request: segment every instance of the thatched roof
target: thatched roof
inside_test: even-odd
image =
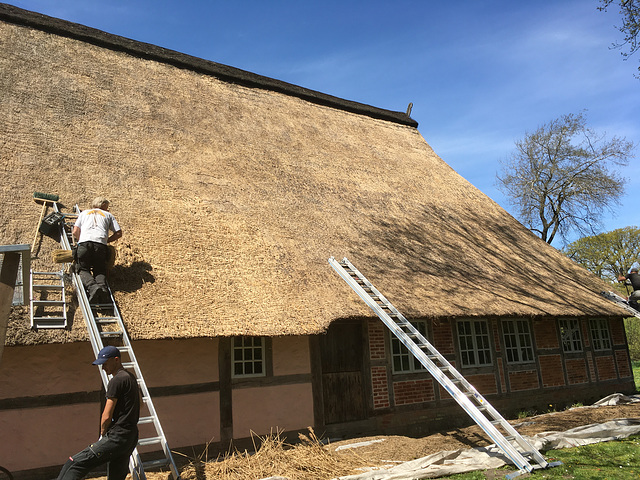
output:
[[[427,144],[406,114],[377,109],[39,15],[0,4],[0,150],[4,188],[0,194],[0,244],[31,243],[41,209],[32,201],[33,191],[58,194],[67,209],[77,202],[84,209],[95,195],[106,195],[125,235],[116,244],[120,256],[110,281],[132,338],[308,334],[323,332],[334,319],[372,314],[326,263],[329,256],[348,257],[404,314],[411,317],[576,316],[623,316],[622,310],[599,296],[601,282],[529,232],[505,211],[452,170]],[[71,333],[28,333],[19,308],[9,329],[10,343],[80,340],[85,335],[78,312]],[[44,240],[35,263],[45,265],[54,242]]]

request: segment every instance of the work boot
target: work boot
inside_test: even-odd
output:
[[[88,294],[88,299],[90,304],[96,304],[101,303],[101,290],[97,287],[92,289],[91,290]]]

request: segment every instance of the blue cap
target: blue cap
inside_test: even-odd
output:
[[[94,365],[101,365],[107,362],[108,359],[111,358],[120,357],[120,351],[114,346],[105,346],[98,354],[97,359],[91,363]]]

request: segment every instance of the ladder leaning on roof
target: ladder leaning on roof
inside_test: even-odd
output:
[[[629,305],[628,301],[616,293],[612,291],[602,291],[601,295],[608,299],[617,304],[628,311],[632,315],[640,319],[640,312],[635,309]]]
[[[545,468],[559,464],[549,464],[535,447],[525,440],[435,348],[425,338],[346,258],[339,262],[331,257],[328,262],[344,280],[355,291],[414,356],[485,432],[517,467],[518,471],[508,477],[513,478],[521,474],[527,473],[537,468]],[[504,435],[498,428],[502,428]]]
[[[142,374],[117,306],[111,292],[109,292],[110,301],[104,304],[96,305],[91,305],[79,275],[73,271],[71,275],[77,295],[79,304],[84,316],[91,344],[95,355],[107,344],[116,346],[121,352],[123,366],[134,373],[142,394],[142,403],[141,407],[146,408],[148,414],[140,417],[138,424],[140,431],[140,437],[138,441],[138,447],[160,445],[163,453],[163,458],[142,463],[139,452],[139,447],[135,449],[130,458],[130,471],[134,480],[146,480],[145,469],[156,468],[169,468],[173,480],[179,480],[179,473],[157,415],[145,381]],[[71,226],[63,222],[61,229],[60,242],[63,250],[71,250],[72,239],[71,232]],[[100,367],[100,373],[105,390],[109,381],[109,377]],[[71,218],[77,217],[79,210],[76,205],[76,214],[64,216]],[[58,206],[54,202],[54,210],[58,212]],[[148,431],[153,432],[149,435],[144,435]]]

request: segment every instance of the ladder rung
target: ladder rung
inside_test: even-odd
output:
[[[33,284],[32,287],[35,290],[59,289],[63,289],[65,287],[61,284]]]
[[[118,320],[117,317],[100,317],[96,318],[96,323],[101,324],[106,324],[117,323]]]
[[[35,328],[40,329],[57,329],[66,328],[66,326],[64,322],[47,324],[37,323],[33,322],[35,323]]]
[[[65,305],[65,301],[61,300],[33,300],[33,304],[47,306],[56,306]]]
[[[148,461],[143,462],[142,464],[145,470],[150,469],[157,468],[166,467],[170,465],[169,459],[167,458],[162,458],[164,459],[160,459]]]
[[[137,442],[139,446],[145,446],[150,445],[157,444],[162,442],[162,437],[150,437],[148,438],[141,439]]]
[[[135,367],[135,363],[133,362],[122,362],[122,366],[125,368],[133,368]]]
[[[122,331],[115,331],[113,332],[100,332],[100,336],[104,338],[122,337]]]
[[[153,423],[154,421],[154,417],[152,416],[148,416],[146,417],[140,417],[138,423],[139,424],[144,424]]]

